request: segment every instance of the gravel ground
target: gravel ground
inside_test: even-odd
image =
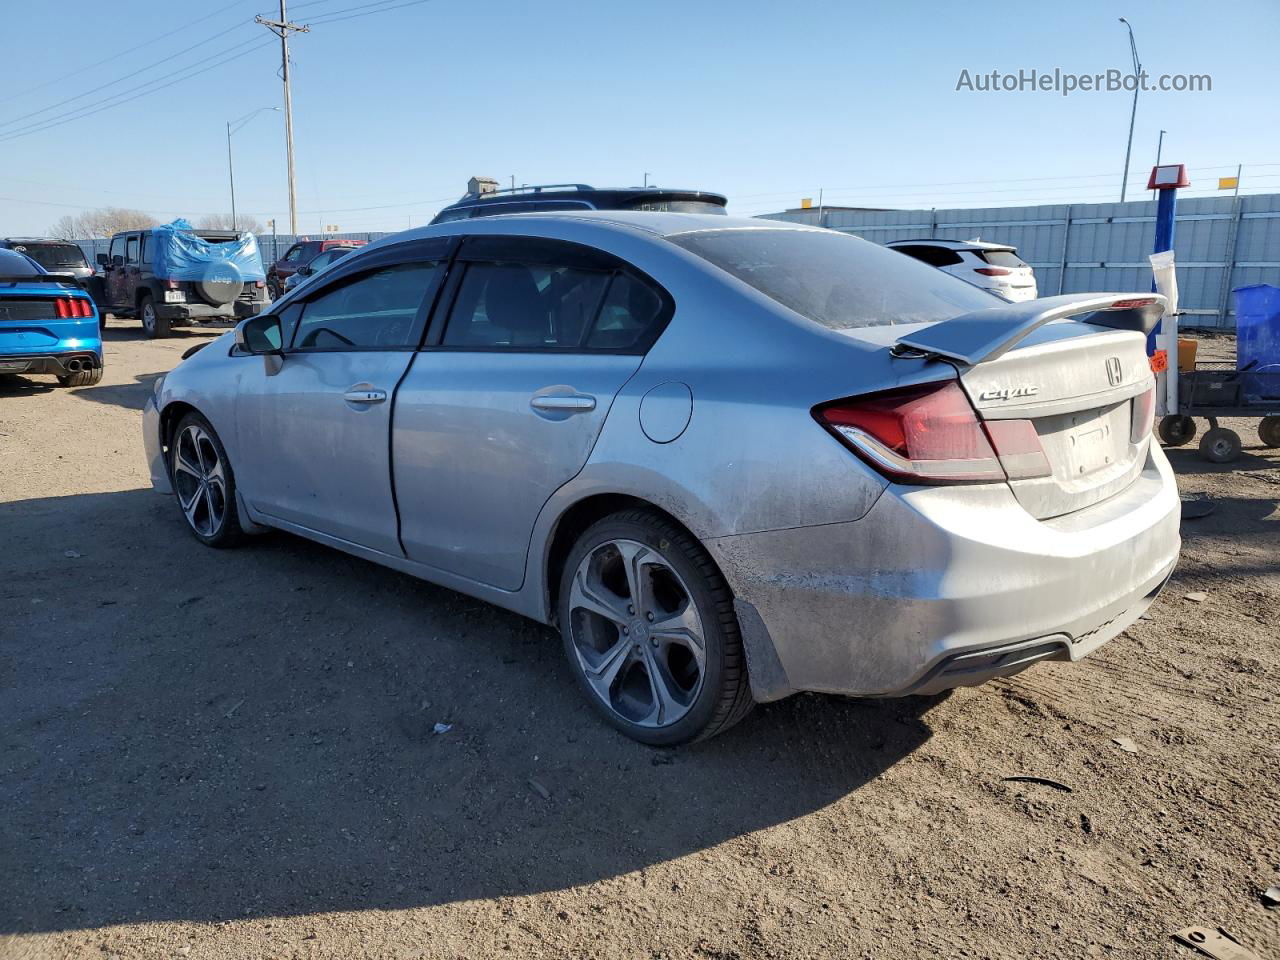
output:
[[[268,535],[237,551],[208,551],[185,532],[173,502],[150,492],[139,447],[140,408],[152,379],[206,332],[147,342],[129,320],[110,325],[106,380],[94,388],[59,390],[46,377],[13,378],[0,389],[0,957],[473,957],[509,954],[578,957],[1191,957],[1169,934],[1190,924],[1221,925],[1263,957],[1280,956],[1280,912],[1264,909],[1259,893],[1280,880],[1280,511],[1280,452],[1263,449],[1245,423],[1246,454],[1231,469],[1205,464],[1191,448],[1171,451],[1184,494],[1208,496],[1214,512],[1184,523],[1184,558],[1170,586],[1145,619],[1082,664],[1044,664],[1016,678],[932,701],[858,702],[806,695],[761,708],[727,735],[679,752],[657,752],[626,741],[592,718],[548,629],[455,594],[286,535]],[[1005,781],[1014,775],[1046,776],[1071,789]]]

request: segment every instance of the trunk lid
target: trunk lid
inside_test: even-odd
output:
[[[1136,408],[1155,385],[1145,350],[1145,336],[1137,332],[1106,330],[1073,321],[1062,321],[1033,334],[1017,348],[992,361],[959,368],[961,383],[982,420],[1029,419],[1036,430],[1052,471],[1049,476],[1009,480],[1009,485],[1022,506],[1037,519],[1047,519],[1088,507],[1123,490],[1138,477],[1146,458],[1150,432],[1133,437]]]
[[[899,338],[896,350],[916,351],[951,361],[958,370],[960,382],[981,420],[1030,420],[1041,443],[1051,471],[1050,475],[1007,481],[1022,506],[1037,519],[1048,519],[1088,507],[1122,491],[1137,478],[1145,462],[1151,431],[1138,429],[1155,382],[1146,353],[1146,336],[1164,308],[1164,299],[1153,295],[1097,294],[1048,298],[984,310],[945,321]]]

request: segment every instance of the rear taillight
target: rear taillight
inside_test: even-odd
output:
[[[166,288],[172,290],[176,290],[180,288],[180,281],[175,279],[166,279],[164,282]]]
[[[996,267],[984,267],[982,268],[975,268],[974,272],[986,276],[1004,276],[1009,275],[1013,272],[1008,269]]]
[[[254,281],[254,287],[260,289],[265,286],[265,281],[261,280]]]
[[[847,399],[815,408],[814,417],[855,453],[890,478],[913,483],[993,482],[1048,475],[1051,471],[1033,424],[1026,420],[979,421],[965,393],[955,381],[948,381]]]
[[[58,319],[78,318],[86,318],[92,316],[93,312],[90,301],[82,297],[59,297],[54,302],[55,314]]]
[[[1153,387],[1134,397],[1132,402],[1131,431],[1130,443],[1138,444],[1151,433],[1154,424],[1155,402],[1155,388]]]

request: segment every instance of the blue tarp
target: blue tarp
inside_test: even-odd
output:
[[[212,242],[196,235],[190,223],[182,218],[152,229],[152,260],[155,274],[162,278],[190,281],[201,281],[210,278],[211,272],[221,275],[217,279],[229,280],[227,266],[233,267],[243,281],[265,280],[265,272],[256,239],[252,233],[241,233],[234,241]]]

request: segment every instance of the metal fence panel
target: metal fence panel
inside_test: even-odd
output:
[[[1144,291],[1150,289],[1152,278],[1148,258],[1154,244],[1154,199],[1121,203],[1043,205],[1007,208],[892,210],[848,210],[812,209],[769,214],[765,218],[824,226],[880,243],[926,237],[954,240],[975,239],[1012,244],[1034,269],[1041,295],[1101,291]],[[1234,328],[1232,289],[1250,283],[1280,284],[1280,194],[1186,198],[1178,203],[1175,243],[1183,326]]]

